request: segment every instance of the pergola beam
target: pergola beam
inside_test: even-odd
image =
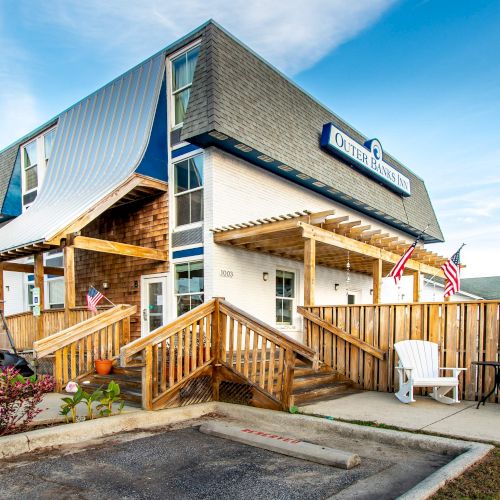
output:
[[[397,263],[401,256],[370,244],[355,240],[345,236],[327,231],[323,229],[302,222],[298,222],[299,226],[303,229],[302,237],[315,239],[319,242],[347,250],[363,255],[388,262]],[[410,259],[405,266],[409,269],[422,272],[423,274],[444,276],[442,270],[436,268]]]
[[[75,236],[70,243],[74,248],[93,251],[140,258],[162,261],[168,261],[168,252],[160,250],[139,246],[99,239],[83,236]]]

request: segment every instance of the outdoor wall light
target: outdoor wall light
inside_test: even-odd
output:
[[[340,285],[338,284],[340,283],[335,283],[334,286],[334,290],[337,291]]]
[[[370,295],[373,295],[373,289],[370,289]]]
[[[269,273],[267,272],[263,272],[263,273],[262,277],[264,281],[268,281],[269,277]]]
[[[109,287],[109,286],[108,282],[103,282],[102,284],[102,288],[104,289],[108,289]]]

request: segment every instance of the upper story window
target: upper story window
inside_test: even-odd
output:
[[[38,186],[38,162],[37,145],[38,141],[35,140],[23,147],[24,178],[24,191],[25,193],[37,188]]]
[[[53,148],[56,129],[53,128],[34,139],[26,145],[22,146],[21,153],[21,157],[23,177],[22,187],[23,193],[23,208],[28,208],[37,196],[38,189],[42,184],[45,173]]]
[[[199,52],[199,45],[189,50],[174,58],[171,63],[172,71],[172,89],[174,113],[174,121],[173,125],[177,126],[183,123],[189,100],[192,82]]]
[[[180,226],[199,222],[203,220],[203,155],[202,154],[174,163],[175,187],[174,193],[175,201],[176,226]]]

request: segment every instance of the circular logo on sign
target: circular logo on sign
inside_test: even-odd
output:
[[[377,160],[378,161],[382,160],[383,154],[382,146],[378,140],[379,139],[373,139],[366,142],[365,145],[372,153]]]

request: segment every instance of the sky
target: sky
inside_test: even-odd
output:
[[[367,137],[378,137],[384,149],[424,179],[447,242],[427,247],[448,257],[463,243],[464,277],[500,275],[500,2],[493,0],[284,0],[143,0],[139,1],[121,0],[0,0],[0,150],[208,19],[213,18]]]

